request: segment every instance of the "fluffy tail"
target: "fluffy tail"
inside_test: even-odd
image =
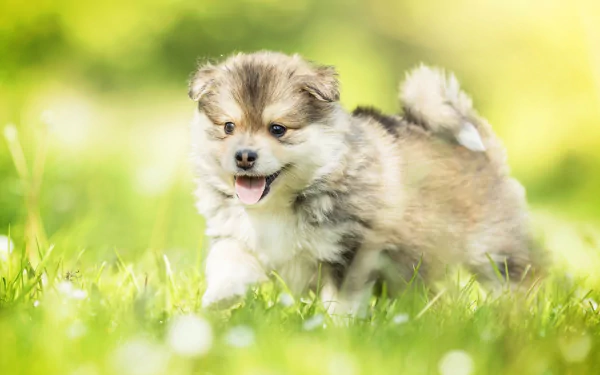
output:
[[[478,117],[473,107],[471,98],[460,89],[460,84],[453,74],[448,75],[442,70],[421,65],[407,74],[406,80],[400,86],[400,101],[403,107],[405,116],[408,121],[421,125],[434,134],[451,140],[458,143],[474,152],[494,153],[503,158],[504,153],[497,141],[488,123],[484,120]]]

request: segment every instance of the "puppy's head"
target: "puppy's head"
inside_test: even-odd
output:
[[[189,97],[198,102],[198,110],[194,125],[194,140],[199,167],[208,181],[220,189],[237,196],[243,204],[252,205],[269,200],[273,196],[285,197],[299,191],[329,168],[343,143],[338,123],[342,112],[337,102],[339,97],[338,84],[335,71],[329,67],[313,65],[296,55],[292,56],[269,52],[238,54],[217,65],[208,64],[200,67],[190,82]]]

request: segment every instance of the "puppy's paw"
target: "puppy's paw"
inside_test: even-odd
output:
[[[206,269],[205,278],[207,282],[207,289],[202,298],[203,307],[227,308],[239,301],[245,296],[249,287],[267,280],[268,279],[261,265],[254,256],[248,253],[242,249],[237,241],[231,240],[221,240],[212,247],[208,255]]]
[[[231,307],[242,300],[248,290],[248,286],[244,283],[239,283],[232,280],[221,280],[223,281],[210,283],[202,298],[202,305],[204,308],[219,309],[226,309]]]
[[[369,296],[371,295],[366,292],[371,290],[369,289],[348,295],[341,295],[335,303],[331,306],[329,311],[332,316],[336,316],[340,318],[366,319],[369,315]]]

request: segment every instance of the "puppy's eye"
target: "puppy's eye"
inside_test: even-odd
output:
[[[233,134],[235,127],[234,123],[230,122],[226,122],[224,125],[224,130],[226,134]]]
[[[282,136],[286,133],[287,129],[283,126],[279,124],[271,124],[269,127],[269,131],[273,136],[278,138]]]

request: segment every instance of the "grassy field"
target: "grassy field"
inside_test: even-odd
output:
[[[6,157],[12,164],[13,203],[22,211],[17,221],[0,239],[0,374],[54,374],[85,375],[108,374],[387,374],[593,374],[600,368],[600,345],[598,275],[600,237],[595,225],[563,221],[540,206],[534,210],[535,225],[556,262],[550,279],[525,292],[489,296],[469,275],[451,274],[435,293],[414,283],[399,299],[373,298],[368,320],[338,320],[327,315],[312,294],[293,299],[278,280],[249,293],[244,303],[227,312],[204,312],[199,301],[205,286],[201,274],[204,246],[201,218],[194,212],[191,178],[186,160],[185,127],[146,133],[143,142],[134,143],[142,132],[132,131],[130,136],[109,127],[96,135],[94,144],[103,146],[84,150],[85,160],[68,158],[80,145],[57,139],[55,114],[45,112],[35,127],[5,127]],[[103,134],[122,134],[111,142],[102,140]],[[155,155],[156,165],[138,155]],[[146,146],[154,152],[139,152]]]
[[[491,374],[597,374],[600,369],[600,128],[600,5],[597,0],[560,1],[388,0],[226,0],[141,0],[88,2],[33,0],[3,0],[0,6],[0,375],[31,375],[324,374],[440,374],[444,375]],[[406,71],[421,62],[453,70],[507,148],[512,172],[526,187],[537,232],[555,261],[548,280],[521,294],[487,295],[468,274],[452,275],[433,292],[414,283],[399,299],[373,298],[368,320],[338,321],[326,315],[312,295],[290,297],[278,279],[250,293],[243,304],[225,312],[206,312],[199,304],[205,287],[201,271],[206,249],[203,221],[194,208],[193,183],[188,157],[188,125],[195,104],[187,98],[187,80],[198,58],[218,58],[237,51],[255,51],[263,48],[299,54],[336,67],[340,74],[342,104],[350,110],[357,105],[375,105],[388,112],[398,112],[397,88]]]
[[[253,291],[242,305],[227,312],[204,312],[198,302],[205,285],[196,262],[173,264],[165,253],[150,251],[134,263],[124,261],[116,250],[111,261],[87,262],[83,251],[73,258],[62,257],[58,248],[40,248],[41,262],[32,268],[20,247],[8,256],[5,252],[0,267],[0,374],[72,374],[76,375],[119,374],[143,375],[158,374],[441,374],[594,374],[600,367],[600,317],[597,302],[600,296],[587,282],[566,276],[556,277],[524,294],[507,293],[489,298],[470,280],[447,280],[444,291],[434,296],[421,287],[413,286],[401,298],[372,300],[371,315],[367,320],[334,320],[324,313],[312,294],[294,300],[277,281]]]

